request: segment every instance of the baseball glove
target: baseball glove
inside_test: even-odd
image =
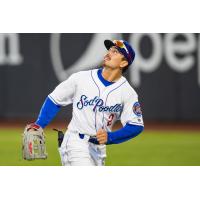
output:
[[[22,150],[23,158],[26,160],[42,159],[46,159],[47,157],[46,149],[45,144],[45,135],[42,128],[39,126],[35,124],[30,124],[26,126],[23,135],[22,146]]]

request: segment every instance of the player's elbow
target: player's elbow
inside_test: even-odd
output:
[[[138,126],[138,135],[143,132],[144,128],[144,126]]]
[[[134,129],[133,134],[132,132],[133,136],[134,137],[135,137],[142,133],[144,129],[144,127],[142,126],[136,126]]]
[[[135,138],[137,136],[141,133],[143,132],[144,128],[143,126],[137,125],[131,125],[129,124],[125,127],[127,127],[127,132],[130,134],[127,135],[129,139]]]
[[[127,124],[127,126],[126,124],[127,129],[132,137],[134,137],[138,135],[143,132],[144,128],[144,126],[136,125]]]

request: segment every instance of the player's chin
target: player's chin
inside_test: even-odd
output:
[[[105,60],[104,62],[103,60],[103,66],[105,67],[109,67],[110,68],[111,67],[112,69],[112,65],[109,61]]]

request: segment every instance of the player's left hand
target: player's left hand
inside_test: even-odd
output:
[[[100,144],[106,144],[107,142],[108,137],[107,132],[103,129],[99,129],[97,132],[96,136],[99,143]]]

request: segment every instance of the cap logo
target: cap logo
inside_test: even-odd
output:
[[[123,40],[114,40],[113,42],[116,46],[120,48],[125,49],[126,52],[129,56],[129,52],[124,43]]]

